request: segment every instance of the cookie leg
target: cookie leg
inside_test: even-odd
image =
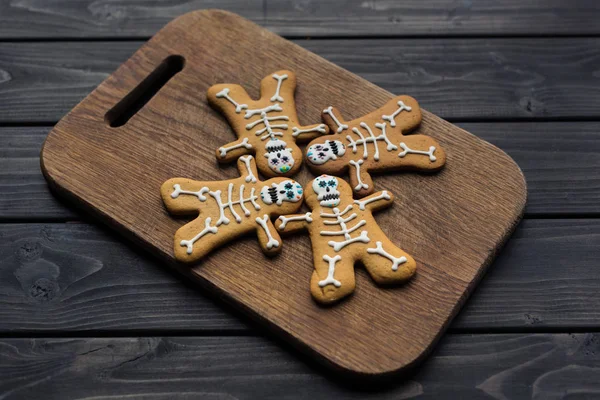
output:
[[[350,183],[353,189],[354,193],[361,197],[371,194],[374,190],[373,182],[371,177],[367,170],[364,167],[364,160],[358,159],[357,161],[353,160],[349,160],[349,177]]]
[[[388,239],[387,241],[381,241],[371,242],[369,247],[367,248],[367,252],[361,259],[368,272],[375,282],[383,285],[401,283],[410,279],[416,273],[416,261],[408,254],[392,244]]]
[[[340,255],[336,255],[332,253],[331,255],[315,254],[315,270],[312,275],[311,280],[311,292],[314,299],[318,302],[324,304],[329,304],[337,302],[352,293],[355,288],[355,280],[353,262],[351,259],[343,260]]]

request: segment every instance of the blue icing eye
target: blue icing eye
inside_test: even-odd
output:
[[[288,182],[289,183],[286,183],[284,187],[286,188],[284,189],[292,189],[293,185],[292,184]]]
[[[287,191],[286,194],[286,196],[290,199],[294,198],[294,194],[293,191]]]
[[[320,181],[319,184],[320,187],[326,187],[327,183],[324,181]]]
[[[328,183],[329,186],[335,186],[336,184],[337,183],[333,180],[330,180]]]

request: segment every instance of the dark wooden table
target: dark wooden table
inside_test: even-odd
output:
[[[131,398],[171,399],[296,398],[343,398],[588,399],[600,396],[600,139],[600,2],[581,0],[403,0],[296,0],[94,1],[0,0],[0,399]],[[412,94],[427,109],[499,146],[514,158],[526,174],[530,194],[525,219],[432,356],[414,374],[385,387],[357,388],[335,377],[285,345],[274,341],[238,314],[204,297],[195,287],[53,198],[39,170],[39,148],[52,125],[135,51],[151,35],[172,18],[194,9],[220,7],[239,13],[392,92]]]

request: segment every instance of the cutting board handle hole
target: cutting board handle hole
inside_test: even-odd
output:
[[[120,101],[105,114],[105,121],[111,127],[116,128],[124,125],[148,102],[156,95],[161,88],[179,72],[184,68],[185,62],[185,58],[179,55],[171,55],[165,59],[162,63],[139,84]]]

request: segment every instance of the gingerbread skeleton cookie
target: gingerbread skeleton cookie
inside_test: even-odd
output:
[[[175,234],[174,252],[177,260],[184,262],[192,262],[197,261],[214,249],[250,231],[256,231],[263,251],[267,254],[273,254],[280,251],[282,242],[269,217],[298,211],[302,203],[303,190],[300,184],[292,180],[283,178],[274,178],[264,182],[258,181],[256,165],[253,156],[243,156],[238,159],[238,167],[241,176],[235,179],[220,181],[205,182],[182,178],[169,179],[161,186],[161,196],[168,211],[174,215],[193,215],[199,213],[199,217],[180,228]]]
[[[307,229],[311,238],[315,268],[310,283],[312,296],[317,302],[325,304],[336,302],[351,294],[355,288],[354,265],[358,262],[362,263],[372,278],[379,284],[385,285],[405,282],[414,275],[416,268],[414,259],[391,242],[379,227],[371,212],[390,206],[393,202],[393,195],[385,190],[359,200],[353,200],[351,187],[344,180],[328,175],[321,175],[308,184],[305,189],[305,200],[312,212],[301,214],[280,216],[275,223],[277,229],[281,232],[295,232]]]
[[[349,170],[350,182],[355,193],[359,196],[364,196],[374,192],[374,186],[369,171],[409,170],[436,171],[443,167],[446,158],[444,152],[433,138],[421,134],[405,135],[421,123],[421,114],[418,102],[409,96],[397,96],[379,109],[367,115],[351,121],[345,121],[334,107],[329,107],[323,111],[323,119],[333,134],[315,139],[307,147],[307,163],[313,172],[340,175]]]
[[[269,177],[282,176],[290,176],[297,172],[302,162],[302,153],[296,144],[296,140],[307,141],[329,132],[328,128],[324,123],[300,127],[295,107],[294,94],[296,86],[296,77],[292,71],[278,71],[264,78],[261,83],[261,96],[259,100],[252,100],[241,86],[233,84],[218,84],[210,88],[207,95],[209,103],[226,117],[239,139],[217,149],[216,154],[219,161],[228,162],[248,153],[255,154],[258,168],[261,173]]]

